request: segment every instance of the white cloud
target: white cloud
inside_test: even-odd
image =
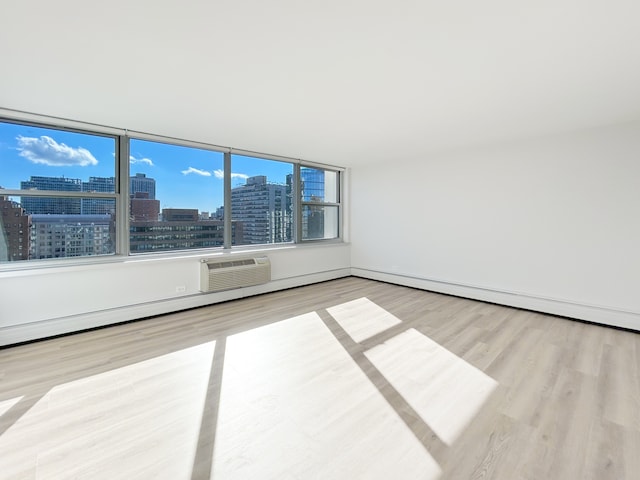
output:
[[[154,166],[154,165],[151,159],[147,158],[137,158],[132,155],[130,155],[130,163],[133,164],[145,164],[149,166]]]
[[[186,170],[181,171],[182,175],[195,174],[208,177],[212,175],[211,172],[203,170],[198,169],[193,167],[190,167]]]
[[[245,174],[239,173],[231,173],[231,178],[234,179],[242,179],[246,180],[249,176]],[[218,169],[214,171],[215,178],[222,179],[224,178],[224,172],[222,169]]]
[[[80,166],[97,165],[98,161],[87,149],[80,147],[75,148],[70,147],[63,143],[58,143],[52,138],[48,136],[41,136],[40,138],[17,136],[18,145],[17,149],[20,155],[34,163],[52,166]]]

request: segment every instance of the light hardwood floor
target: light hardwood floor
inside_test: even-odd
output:
[[[595,480],[640,478],[640,334],[352,277],[0,350],[0,479],[316,479],[390,479]]]

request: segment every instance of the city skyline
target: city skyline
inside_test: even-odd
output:
[[[60,177],[79,179],[86,182],[92,177],[114,177],[116,169],[115,162],[115,139],[109,137],[24,125],[0,122],[0,186],[9,189],[19,189],[21,183],[33,176]],[[223,204],[223,153],[135,139],[130,139],[130,177],[141,173],[156,180],[156,197],[161,203],[161,208],[195,208],[212,213]],[[292,164],[237,155],[232,155],[232,187],[244,185],[247,178],[264,174],[270,183],[285,183],[287,174],[292,173]]]
[[[224,171],[224,153],[133,138],[126,139],[130,151],[128,172],[118,172],[116,161],[116,137],[0,122],[0,187],[16,192],[2,196],[3,213],[0,252],[3,261],[115,254],[117,221],[116,198],[98,198],[94,194],[115,192],[118,178],[129,178],[129,195],[128,224],[130,243],[127,248],[130,253],[216,247],[222,247],[225,241],[222,207],[231,215],[231,245],[280,243],[293,241],[293,181],[294,163],[231,154],[231,173]],[[300,171],[300,203],[303,240],[337,236],[338,206],[318,203],[335,203],[338,198],[338,173],[304,166]],[[224,206],[224,178],[231,176],[231,205]],[[28,192],[61,192],[56,195],[38,196]],[[325,230],[326,219],[334,228]],[[62,192],[73,192],[76,196],[67,196]]]

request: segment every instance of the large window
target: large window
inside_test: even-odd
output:
[[[91,128],[77,122],[40,124],[40,116],[31,124],[12,119],[0,121],[0,263],[73,257],[142,254],[161,252],[276,244],[341,238],[340,170],[302,164],[297,160],[267,156],[263,158],[227,148],[128,132],[108,127]]]
[[[129,240],[131,253],[220,247],[224,246],[223,199],[224,160],[222,152],[137,139],[130,139],[129,184]]]
[[[302,227],[302,240],[334,239],[339,237],[340,202],[339,197],[339,172],[330,170],[302,166],[300,170]]]
[[[116,175],[117,141],[115,137],[14,123],[1,122],[0,130],[0,262],[95,255],[107,255],[116,253],[115,223],[116,219]]]
[[[243,234],[233,241],[233,245],[286,243],[293,240],[292,226],[293,222],[292,188],[293,178],[293,164],[289,163],[238,155],[231,155],[232,170],[231,177],[232,186],[231,193],[231,210],[232,220],[240,225]]]

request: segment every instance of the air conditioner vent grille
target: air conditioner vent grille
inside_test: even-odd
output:
[[[202,260],[201,267],[201,286],[200,290],[203,292],[214,292],[262,284],[271,281],[271,273],[270,262],[267,257],[261,257],[257,258],[252,258],[228,260]]]
[[[255,265],[255,259],[245,259],[243,260],[227,261],[221,262],[209,263],[209,269],[227,268],[231,267],[235,267],[249,265]]]

